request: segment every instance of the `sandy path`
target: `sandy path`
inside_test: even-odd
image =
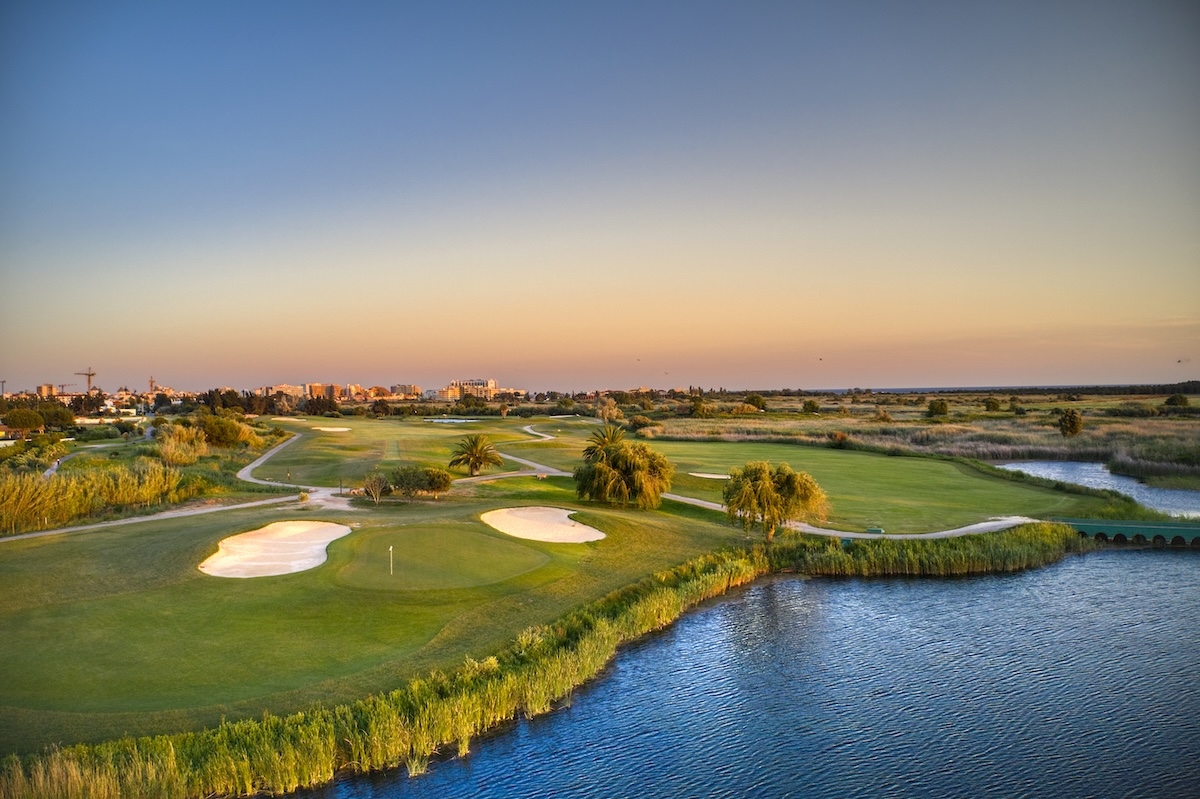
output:
[[[297,488],[309,494],[309,503],[331,510],[353,510],[349,498],[336,496],[339,490],[331,487],[316,487],[258,479],[252,476],[252,472],[284,448],[301,439],[303,435],[298,433],[291,438],[275,446],[251,463],[237,472],[238,479],[257,484]]]
[[[523,427],[522,429],[526,432],[534,436],[536,436],[541,440],[555,440],[556,437],[551,435],[539,432],[533,429],[533,425],[531,424]]]

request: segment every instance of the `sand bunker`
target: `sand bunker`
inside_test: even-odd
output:
[[[498,531],[514,537],[545,542],[577,543],[601,540],[606,537],[601,531],[574,521],[568,517],[572,511],[548,507],[523,507],[495,510],[482,514],[481,520]]]
[[[222,577],[243,578],[289,574],[314,568],[324,563],[327,557],[326,548],[330,542],[351,533],[351,528],[345,525],[327,522],[307,521],[283,521],[269,524],[262,528],[226,538],[220,542],[218,551],[199,565],[199,569],[210,575]]]
[[[709,479],[720,479],[725,480],[730,478],[730,474],[704,473],[687,473],[691,476]]]
[[[319,426],[311,428],[318,431],[331,432],[345,432],[350,431],[351,428],[347,427],[324,427]]]

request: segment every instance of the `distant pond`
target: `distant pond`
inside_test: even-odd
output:
[[[1131,477],[1112,474],[1103,463],[1055,461],[1024,461],[997,465],[1004,469],[1024,472],[1031,475],[1093,488],[1115,490],[1130,496],[1143,505],[1172,515],[1186,517],[1200,517],[1200,491],[1155,488],[1144,484]]]
[[[410,780],[400,771],[347,778],[300,796],[325,799],[518,799],[656,797],[793,797],[797,799],[986,797],[1195,797],[1200,783],[1200,635],[1200,552],[1148,550],[1104,550],[1020,574],[960,579],[827,580],[780,577],[765,579],[687,614],[671,627],[624,648],[601,677],[577,691],[568,706],[532,720],[521,720],[476,742],[469,757],[435,760],[425,775]]]

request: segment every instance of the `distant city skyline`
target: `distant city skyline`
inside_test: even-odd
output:
[[[231,3],[12,3],[0,5],[0,375],[9,391],[71,381],[90,364],[106,391],[158,381],[185,390],[306,381],[441,385],[456,377],[487,376],[535,391],[682,385],[809,388],[1172,383],[1200,376],[1200,5],[1163,1],[673,3]]]

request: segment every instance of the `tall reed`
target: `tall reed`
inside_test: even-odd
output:
[[[203,485],[197,481],[186,479],[178,470],[166,467],[154,460],[141,459],[131,467],[117,466],[100,470],[61,472],[45,480],[40,474],[0,471],[0,536],[60,526],[111,509],[146,507],[154,504],[178,502],[197,494]]]
[[[1007,532],[953,539],[855,542],[844,547],[835,539],[788,537],[769,547],[715,552],[659,573],[568,614],[550,625],[527,628],[505,651],[479,661],[470,658],[452,674],[436,671],[389,692],[331,708],[318,707],[303,713],[227,722],[212,730],[59,748],[23,758],[11,756],[0,765],[0,795],[14,799],[44,799],[48,797],[193,797],[277,794],[327,782],[340,770],[366,772],[403,766],[413,775],[424,770],[430,758],[441,752],[467,753],[473,738],[507,720],[544,713],[602,670],[622,644],[669,624],[687,609],[771,571],[790,570],[832,576],[905,575],[953,575],[1012,570],[1041,565],[1090,545],[1066,526],[1037,524]]]

